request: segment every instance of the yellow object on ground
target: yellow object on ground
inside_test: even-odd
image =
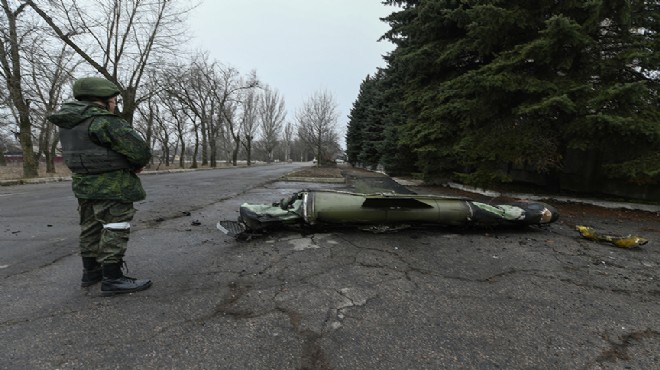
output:
[[[648,243],[648,240],[640,237],[631,235],[625,236],[606,235],[598,233],[592,228],[587,226],[577,225],[576,229],[584,238],[596,241],[601,241],[608,242],[618,247],[623,248],[634,248]]]

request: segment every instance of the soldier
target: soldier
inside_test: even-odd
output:
[[[78,201],[81,228],[79,245],[83,264],[82,288],[101,282],[101,291],[104,296],[141,291],[149,288],[152,283],[150,279],[135,279],[124,275],[122,271],[123,260],[130,234],[130,223],[136,211],[133,206],[133,202],[145,199],[146,195],[138,175],[151,158],[150,147],[135,130],[123,119],[114,113],[117,109],[117,97],[120,92],[116,85],[106,79],[95,77],[88,77],[74,81],[73,92],[76,101],[66,102],[58,112],[47,118],[60,128],[60,139],[66,164],[72,172],[72,189]]]

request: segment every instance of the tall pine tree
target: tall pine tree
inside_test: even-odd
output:
[[[427,177],[457,177],[474,185],[510,180],[510,169],[514,167],[547,175],[549,183],[557,184],[567,171],[566,158],[578,149],[596,160],[588,161],[592,181],[617,177],[640,183],[657,183],[660,178],[660,122],[658,115],[658,1],[595,0],[591,1],[501,1],[419,0],[415,1],[385,1],[384,4],[401,6],[401,10],[385,18],[392,28],[384,37],[397,46],[388,58],[388,72],[402,84],[394,90],[401,91],[402,106],[390,105],[390,109],[399,110],[407,122],[397,130],[399,143],[414,149],[419,159],[418,164]],[[621,148],[613,156],[613,147]]]

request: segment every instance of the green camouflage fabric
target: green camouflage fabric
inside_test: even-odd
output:
[[[103,228],[104,224],[131,222],[136,211],[131,203],[127,203],[105,200],[96,200],[78,199],[81,231],[79,244],[80,248],[80,253],[82,257],[95,257],[97,261],[102,264],[106,264],[121,263],[126,250],[130,234],[130,229],[113,229]]]
[[[149,146],[135,130],[122,118],[108,111],[103,107],[90,102],[80,101],[64,103],[61,110],[48,117],[49,121],[60,127],[71,128],[91,117],[95,117],[93,122],[90,126],[89,134],[96,142],[113,150],[125,156],[130,163],[137,169],[147,165],[151,157]],[[118,170],[97,174],[73,174],[72,188],[76,197],[80,199],[114,200],[122,202],[132,202],[145,199],[146,195],[138,176],[132,170]]]

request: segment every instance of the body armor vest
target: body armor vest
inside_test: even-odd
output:
[[[73,173],[80,174],[97,174],[122,169],[128,169],[133,168],[123,155],[96,143],[92,140],[89,134],[89,129],[94,117],[90,117],[79,124],[69,129],[65,128],[60,128],[60,139],[62,146],[65,163]]]

